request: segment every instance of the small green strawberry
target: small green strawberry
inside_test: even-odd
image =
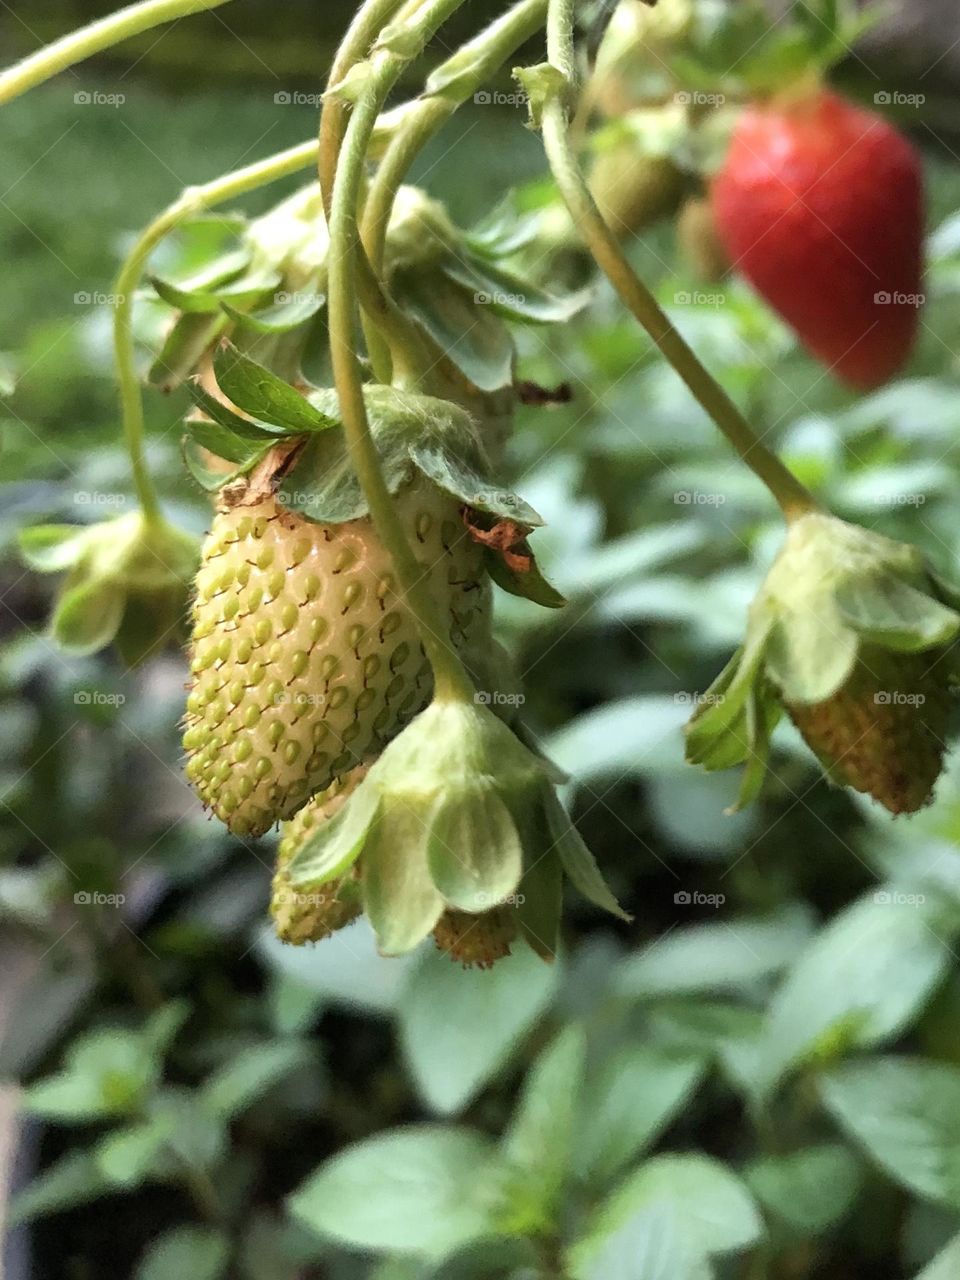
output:
[[[771,731],[785,709],[833,782],[872,796],[894,814],[914,812],[929,802],[943,765],[945,739],[952,708],[951,685],[960,672],[958,592],[934,576],[919,550],[824,514],[814,511],[796,519],[751,608],[745,643],[703,699],[687,730],[687,759],[712,771],[748,762],[740,803],[753,799],[763,781]]]
[[[391,561],[368,516],[336,524],[316,523],[291,510],[254,480],[226,494],[205,544],[196,584],[191,651],[192,686],[187,703],[187,773],[204,802],[237,834],[259,834],[296,811],[314,793],[357,765],[371,759],[431,698],[431,675],[414,620],[398,594]],[[396,493],[397,510],[457,648],[466,653],[489,642],[489,590],[483,570],[483,550],[471,539],[460,518],[458,500],[420,476]]]
[[[356,866],[341,878],[310,885],[292,886],[289,877],[289,864],[311,832],[330,819],[340,810],[367,772],[366,766],[359,766],[317,795],[282,827],[271,900],[271,913],[277,935],[282,941],[294,945],[320,941],[350,923],[359,915],[362,908]]]

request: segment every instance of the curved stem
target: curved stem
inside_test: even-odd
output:
[[[158,522],[162,519],[157,494],[144,457],[144,414],[141,388],[136,368],[133,316],[134,301],[148,259],[161,240],[182,221],[196,213],[315,164],[318,144],[312,140],[202,185],[186,189],[179,198],[151,223],[140,236],[122,266],[115,285],[114,346],[125,440],[131,461],[135,487],[146,521]]]
[[[647,288],[637,276],[592,199],[569,135],[568,105],[559,93],[551,92],[544,107],[542,123],[545,146],[551,169],[580,235],[626,306],[629,308],[740,457],[775,497],[787,521],[817,508],[816,500],[786,466],[763,444],[736,405],[687,344]],[[548,58],[552,66],[561,72],[570,93],[577,82],[573,42],[574,0],[550,0],[547,33]]]
[[[429,140],[470,96],[482,87],[512,53],[541,27],[547,11],[547,0],[519,0],[516,4],[436,69],[428,79],[426,95],[403,118],[378,167],[367,196],[362,226],[362,239],[374,271],[381,272],[389,220],[397,193],[415,157]]]
[[[88,25],[35,52],[0,74],[0,106],[51,78],[63,70],[126,39],[164,23],[221,6],[230,0],[142,0]]]
[[[365,156],[379,112],[408,57],[380,49],[371,56],[371,76],[352,112],[337,164],[330,217],[330,265],[328,285],[328,316],[332,365],[350,458],[366,498],[375,527],[392,559],[402,597],[414,616],[434,674],[436,697],[451,700],[471,701],[475,690],[455,651],[424,574],[411,549],[382,474],[378,453],[369,429],[363,395],[360,364],[353,342],[355,315],[354,288],[359,240],[357,210]],[[463,0],[429,0],[423,7],[419,25],[424,40]]]

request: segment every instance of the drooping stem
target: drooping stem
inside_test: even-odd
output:
[[[230,0],[142,0],[77,30],[30,55],[0,74],[0,106],[51,78],[67,68],[118,43],[161,24],[221,6]]]
[[[773,494],[788,521],[817,507],[816,500],[780,460],[761,441],[738,408],[679,333],[646,286],[638,278],[592,198],[569,134],[569,106],[577,80],[573,38],[575,0],[549,0],[547,35],[548,58],[551,66],[561,73],[566,90],[549,91],[543,110],[542,123],[546,153],[555,179],[581,237],[619,295],[744,462]]]
[[[406,112],[379,165],[368,192],[362,225],[362,238],[374,271],[381,271],[388,226],[396,195],[414,159],[423,147],[467,99],[483,87],[517,48],[541,27],[547,11],[547,0],[519,0],[510,9],[438,67],[429,78],[424,97]]]
[[[310,166],[316,162],[317,142],[312,140],[200,186],[189,188],[141,234],[123,265],[115,284],[114,345],[124,435],[131,462],[135,487],[146,521],[158,522],[162,519],[156,492],[144,455],[144,413],[140,382],[137,374],[133,325],[134,300],[149,256],[167,234],[190,216]]]
[[[351,115],[337,163],[330,219],[330,264],[328,284],[328,317],[332,365],[349,454],[369,506],[376,530],[391,556],[402,597],[416,619],[424,648],[433,668],[436,697],[452,700],[471,700],[474,688],[457,656],[422,569],[412,551],[383,476],[378,453],[369,428],[362,388],[360,363],[354,345],[356,263],[359,244],[357,205],[362,181],[364,160],[379,112],[406,61],[415,54],[416,35],[425,39],[464,0],[428,0],[406,28],[411,39],[403,55],[380,48],[371,55],[368,78]]]

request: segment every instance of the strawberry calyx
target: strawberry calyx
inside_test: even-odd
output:
[[[288,866],[291,886],[335,880],[359,862],[362,901],[383,953],[394,956],[410,951],[452,911],[478,916],[507,907],[516,912],[517,929],[536,952],[549,960],[556,952],[562,871],[589,900],[621,918],[627,918],[606,885],[595,862],[562,807],[544,765],[481,700],[473,704],[435,701],[389,744],[340,812],[306,840]]]

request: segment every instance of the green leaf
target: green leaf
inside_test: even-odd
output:
[[[932,895],[915,902],[907,895],[880,890],[845,909],[822,930],[798,959],[770,1006],[759,1067],[764,1085],[772,1089],[786,1072],[810,1061],[829,1059],[849,1050],[881,1045],[913,1021],[945,974],[952,958],[950,944],[957,927],[946,923],[943,904]]]
[[[279,1042],[248,1048],[205,1081],[198,1095],[200,1103],[221,1120],[231,1119],[273,1088],[286,1076],[309,1063],[312,1055],[308,1046],[301,1042]]]
[[[83,526],[69,525],[44,525],[19,530],[18,543],[21,554],[29,567],[39,572],[50,573],[65,571],[74,567],[88,545],[87,531]]]
[[[218,1280],[225,1275],[230,1249],[229,1239],[223,1232],[209,1227],[191,1226],[180,1226],[166,1232],[152,1242],[139,1264],[133,1280]]]
[[[518,948],[515,953],[500,961],[488,972],[473,970],[461,971],[444,956],[432,951],[423,957],[401,997],[398,1010],[398,1032],[403,1055],[421,1098],[435,1112],[449,1115],[461,1111],[508,1061],[522,1039],[542,1015],[552,998],[558,978],[557,973],[526,948]]]
[[[626,1179],[593,1216],[587,1232],[570,1253],[573,1273],[577,1280],[599,1280],[600,1272],[595,1263],[609,1241],[626,1227],[631,1245],[637,1241],[629,1232],[632,1223],[639,1221],[642,1237],[667,1237],[658,1247],[659,1251],[673,1252],[681,1239],[690,1252],[680,1255],[680,1266],[687,1268],[706,1256],[740,1251],[757,1241],[763,1229],[757,1208],[743,1183],[721,1163],[702,1155],[661,1155],[648,1161]],[[623,1276],[639,1273],[619,1271]]]
[[[334,419],[318,411],[297,390],[230,344],[225,342],[214,355],[214,369],[218,385],[231,402],[258,420],[296,432],[306,433],[324,431],[337,424]]]
[[[448,904],[467,912],[485,911],[502,903],[516,891],[522,874],[523,851],[519,835],[509,810],[500,797],[494,784],[465,791],[457,790],[439,799],[430,819],[427,841],[427,857],[432,880]]]
[[[538,513],[521,498],[512,492],[496,485],[477,468],[477,461],[458,455],[442,435],[432,439],[412,439],[410,445],[410,457],[420,471],[444,490],[460,498],[468,505],[478,510],[535,527],[544,523]]]
[[[59,1212],[100,1198],[111,1190],[111,1185],[98,1168],[91,1152],[73,1150],[48,1167],[23,1190],[13,1197],[9,1205],[5,1225],[11,1229],[19,1224],[47,1214]]]
[[[169,1126],[161,1121],[152,1120],[145,1123],[116,1130],[98,1143],[93,1152],[98,1171],[111,1185],[129,1190],[143,1183],[163,1171],[161,1161],[169,1135]]]
[[[349,1147],[324,1164],[291,1198],[289,1206],[294,1216],[312,1229],[346,1245],[369,1250],[389,1250],[438,1260],[469,1241],[495,1234],[494,1212],[496,1203],[490,1188],[497,1161],[489,1140],[469,1129],[445,1126],[423,1125],[384,1133]]]
[[[633,918],[622,909],[610,890],[592,854],[577,831],[555,793],[551,788],[545,804],[545,814],[548,828],[565,872],[578,890],[587,900],[625,921],[629,921]]]
[[[793,1231],[804,1237],[820,1235],[844,1219],[851,1209],[862,1186],[862,1172],[859,1162],[846,1147],[838,1143],[825,1143],[782,1156],[766,1156],[752,1162],[745,1170],[745,1179],[755,1196],[768,1211]]]
[[[110,1102],[104,1095],[100,1078],[93,1075],[82,1076],[78,1074],[65,1073],[45,1079],[30,1087],[25,1093],[22,1104],[26,1111],[50,1121],[67,1122],[95,1121],[126,1109]]]
[[[960,1069],[952,1065],[911,1057],[886,1057],[848,1064],[823,1077],[819,1088],[824,1105],[844,1131],[859,1144],[897,1182],[921,1196],[956,1210],[960,1209]]]
[[[677,928],[650,944],[647,949],[623,962],[616,977],[616,991],[624,997],[649,999],[665,996],[734,989],[771,977],[792,963],[812,936],[809,914],[802,910],[786,910],[768,919],[736,918],[721,924],[708,924]]]
[[[593,1184],[604,1183],[653,1143],[689,1101],[705,1075],[706,1061],[705,1057],[666,1051],[644,1045],[629,1045],[622,1048],[603,1062],[601,1068],[588,1080],[580,1110],[575,1166],[579,1175]]]
[[[51,621],[51,631],[55,642],[68,652],[80,656],[93,654],[109,645],[118,631],[123,615],[125,600],[123,591],[112,582],[94,580],[83,582],[67,590],[57,603]]]
[[[558,1200],[568,1175],[573,1149],[575,1109],[582,1085],[586,1052],[586,1035],[580,1027],[572,1026],[561,1031],[536,1060],[525,1081],[516,1110],[503,1138],[502,1151],[511,1171],[507,1216],[512,1234],[527,1235],[554,1224]]]

